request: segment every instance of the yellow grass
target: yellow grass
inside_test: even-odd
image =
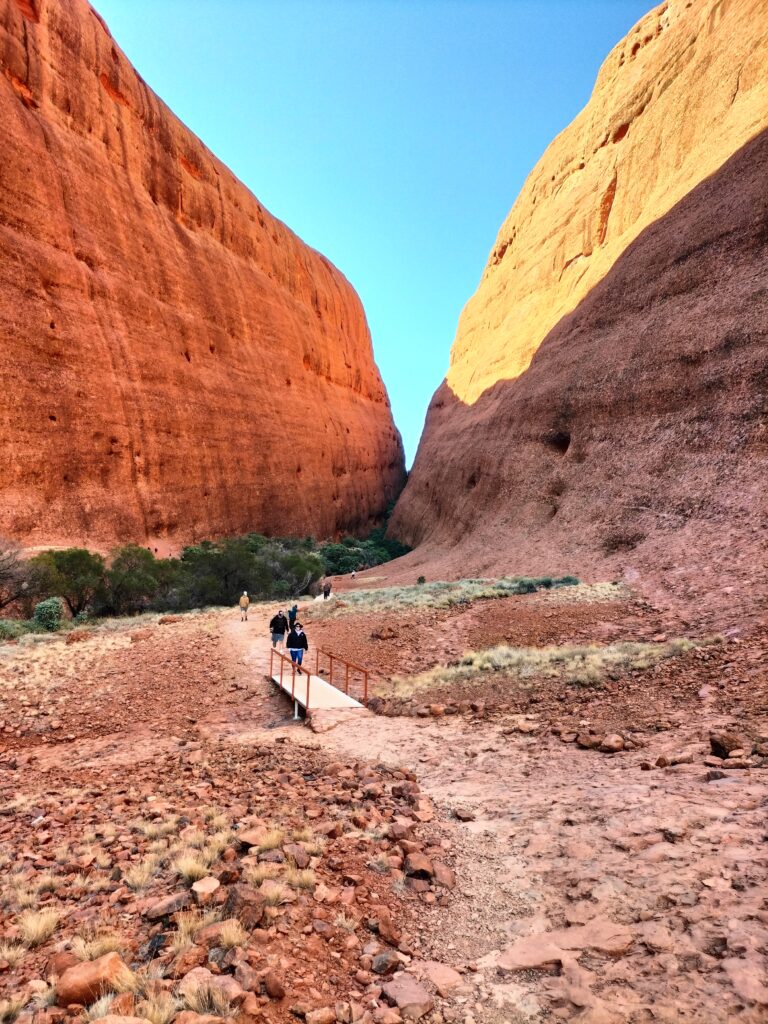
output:
[[[259,853],[266,852],[280,847],[284,840],[284,832],[279,829],[272,829],[263,836],[256,848]]]
[[[229,949],[239,946],[243,946],[247,942],[248,934],[240,922],[236,920],[225,921],[218,934],[217,945],[224,949]]]
[[[115,996],[113,992],[102,996],[93,1003],[88,1006],[83,1013],[83,1019],[88,1022],[92,1022],[110,1014],[111,1006]]]
[[[222,1017],[228,1016],[230,1011],[230,1002],[221,990],[208,984],[201,984],[195,987],[188,988],[184,995],[184,1000],[188,1009],[203,1015],[214,1015]]]
[[[456,664],[437,667],[414,677],[394,679],[390,687],[396,696],[408,696],[422,689],[459,682],[479,680],[495,673],[517,677],[522,680],[562,678],[563,682],[586,686],[598,684],[608,675],[649,668],[658,662],[684,653],[701,644],[687,639],[677,639],[663,643],[620,642],[605,646],[589,645],[584,646],[568,645],[543,648],[517,648],[501,646],[477,652],[468,652]]]
[[[168,992],[159,992],[151,994],[136,1005],[136,1016],[146,1019],[153,1024],[169,1024],[183,1005],[181,1001]]]
[[[42,944],[55,932],[61,918],[61,912],[51,907],[38,911],[26,910],[17,917],[17,923],[22,940],[27,947],[35,947]]]
[[[193,850],[188,850],[183,852],[174,860],[173,867],[176,872],[183,881],[190,885],[208,874],[210,862],[201,852]]]
[[[25,1004],[24,997],[15,995],[4,1000],[0,1001],[0,1024],[11,1024],[19,1015]]]
[[[147,888],[151,883],[159,869],[160,863],[156,855],[148,855],[141,860],[133,864],[127,868],[123,875],[123,880],[133,891],[140,891]]]
[[[105,932],[100,933],[91,929],[84,929],[82,933],[73,937],[70,943],[70,948],[72,952],[79,960],[86,961],[94,960],[110,952],[123,950],[123,939],[115,933]]]
[[[303,870],[291,868],[285,873],[285,882],[293,888],[313,890],[316,883],[315,871],[308,869]]]
[[[26,946],[22,943],[11,940],[0,942],[0,961],[5,961],[13,968],[17,967],[23,960],[26,953]]]
[[[290,895],[290,891],[287,886],[277,883],[266,891],[262,890],[267,906],[276,906],[280,905],[288,900]]]
[[[173,935],[169,947],[172,952],[178,953],[194,944],[194,937],[199,930],[208,925],[214,923],[220,919],[220,912],[213,910],[204,912],[199,910],[181,911],[176,916],[177,931]]]
[[[250,884],[256,887],[260,886],[263,881],[267,879],[276,879],[281,873],[281,866],[269,863],[261,863],[251,868],[247,868],[244,873],[245,880]]]
[[[429,582],[421,585],[399,586],[366,590],[345,591],[337,601],[327,602],[312,607],[312,615],[315,620],[339,615],[371,612],[402,611],[424,608],[438,609],[470,604],[479,599],[495,599],[536,592],[547,593],[560,588],[569,589],[580,582],[575,578],[566,576],[561,578],[543,577],[530,578],[524,577],[489,579],[484,578]]]

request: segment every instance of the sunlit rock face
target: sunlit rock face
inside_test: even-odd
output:
[[[448,386],[462,402],[471,403],[498,380],[514,378],[525,370],[547,333],[590,292],[642,230],[664,215],[696,185],[710,175],[768,123],[768,7],[763,0],[673,0],[652,10],[612,51],[601,68],[591,99],[580,115],[551,144],[530,175],[498,235],[478,289],[462,313],[447,375]]]
[[[99,15],[83,0],[0,0],[0,347],[0,530],[31,545],[76,542],[102,547],[132,539],[165,549],[198,537],[255,531],[322,536],[369,529],[400,490],[404,459],[359,299],[341,273],[270,214],[146,86],[116,44]]]
[[[768,6],[760,0],[680,0],[653,10],[608,56],[587,109],[546,150],[502,228],[478,289],[462,315],[447,378],[432,400],[417,459],[391,525],[395,535],[421,546],[419,557],[434,574],[566,571],[652,580],[663,594],[727,605],[766,582],[754,546],[766,542],[766,368],[768,306]]]

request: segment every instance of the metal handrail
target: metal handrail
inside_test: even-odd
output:
[[[368,700],[369,678],[369,670],[320,648],[315,648],[315,675],[320,676],[320,655],[329,658],[329,675],[328,682],[334,687],[333,677],[334,661],[344,666],[345,671],[343,692],[349,696],[350,676],[350,671],[360,673],[363,678],[363,704],[367,707]],[[280,658],[280,683],[281,689],[283,684],[283,666],[285,662],[291,667],[291,697],[295,701],[295,692],[296,674],[307,676],[306,702],[305,707],[309,711],[310,684],[312,672],[304,665],[300,666],[286,655],[275,648],[270,648],[270,676],[274,676],[274,656]]]

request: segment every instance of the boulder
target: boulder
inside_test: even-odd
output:
[[[95,960],[82,962],[69,968],[57,979],[56,986],[57,1005],[65,1007],[72,1004],[88,1005],[104,994],[115,990],[115,984],[127,968],[120,956],[114,951]]]
[[[396,1006],[406,1020],[418,1020],[433,1008],[434,1002],[426,988],[413,975],[403,972],[384,984],[382,990],[384,996],[390,1004]]]

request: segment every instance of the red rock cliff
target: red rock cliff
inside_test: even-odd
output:
[[[404,460],[360,302],[345,277],[268,212],[145,85],[115,43],[99,15],[83,0],[0,0],[0,121],[3,139],[0,186],[0,530],[30,544],[78,542],[102,547],[133,539],[165,548],[199,537],[256,531],[323,536],[368,529],[400,489]]]
[[[554,142],[531,175],[499,235],[478,291],[462,314],[447,380],[432,401],[415,466],[393,519],[393,533],[422,546],[416,558],[434,573],[563,572],[647,580],[671,599],[729,605],[733,591],[755,594],[766,578],[758,550],[766,541],[766,344],[768,334],[768,6],[761,0],[674,0],[649,14],[607,58],[588,108]]]

